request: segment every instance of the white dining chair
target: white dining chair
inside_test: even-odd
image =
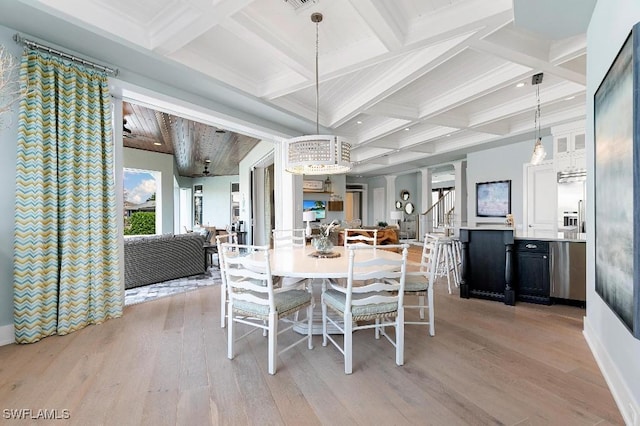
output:
[[[374,328],[376,340],[383,336],[396,348],[396,364],[400,366],[404,364],[404,308],[403,304],[408,244],[385,246],[385,250],[400,250],[402,255],[395,258],[372,256],[361,256],[364,260],[358,260],[358,254],[366,250],[375,251],[374,246],[364,245],[352,245],[346,250],[349,257],[347,285],[343,287],[328,281],[323,284],[322,303],[323,337],[323,347],[330,342],[344,355],[344,374],[352,374],[353,342],[353,331]],[[344,335],[342,345],[327,331],[329,323]],[[392,325],[395,329],[395,339],[391,338],[384,329]],[[329,310],[337,313],[340,319],[329,317]]]
[[[312,337],[312,325],[314,301],[311,292],[305,289],[274,289],[271,271],[269,246],[256,246],[225,243],[222,246],[222,254],[226,271],[228,298],[228,359],[234,359],[234,342],[246,337],[259,328],[268,335],[268,372],[272,375],[276,373],[278,356],[300,343],[307,342],[309,350],[313,348]],[[305,326],[308,333],[278,352],[278,336],[301,323],[290,316],[306,308]],[[255,328],[235,339],[235,334],[236,324],[243,324]],[[289,326],[280,330],[278,325],[281,321]],[[247,256],[251,252],[255,256]]]
[[[228,243],[237,244],[237,234],[233,232],[226,233],[228,234],[218,235],[215,237],[218,255],[218,261],[221,275],[220,294],[221,309],[220,310],[221,328],[225,328],[227,319],[226,308],[228,302],[226,280],[225,267],[224,260],[222,256],[222,243]]]
[[[305,229],[274,229],[272,231],[273,247],[278,249],[297,248],[304,247],[306,244],[306,233]],[[307,285],[307,281],[305,278],[287,277],[277,277],[276,282],[277,287],[281,286],[290,288],[294,286]]]
[[[405,325],[409,324],[416,325],[429,325],[429,335],[434,336],[435,332],[434,299],[433,287],[436,276],[439,246],[438,238],[429,234],[425,234],[420,264],[417,270],[413,270],[409,267],[406,275],[405,286],[405,309],[417,309],[419,312],[419,321],[412,321],[408,320],[405,314]],[[428,316],[428,320],[425,322],[425,310],[427,310]],[[417,304],[409,303],[417,297]]]
[[[354,244],[367,245],[377,246],[377,236],[378,230],[376,229],[367,230],[363,229],[346,228],[344,231],[344,246],[347,247]]]
[[[273,248],[299,247],[304,247],[306,243],[306,233],[305,229],[272,229]]]

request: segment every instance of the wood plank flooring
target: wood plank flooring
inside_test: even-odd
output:
[[[0,346],[0,409],[69,409],[70,418],[64,424],[91,425],[215,425],[219,424],[286,425],[469,425],[499,424],[512,425],[593,425],[624,424],[621,416],[582,335],[583,309],[561,305],[543,306],[521,303],[512,308],[498,302],[460,299],[456,291],[450,296],[443,281],[436,286],[436,337],[429,337],[427,326],[406,326],[404,367],[395,366],[393,348],[384,339],[374,340],[372,330],[358,331],[354,336],[354,374],[344,376],[342,355],[332,346],[322,347],[320,335],[315,337],[313,351],[302,344],[281,356],[276,376],[267,374],[267,339],[256,333],[236,345],[236,359],[226,359],[226,330],[219,327],[219,287],[213,286],[125,308],[124,317],[65,336],[52,336],[36,344]],[[28,424],[37,422],[3,419],[2,424]],[[293,339],[283,335],[279,342],[284,345]],[[406,314],[414,319],[418,314],[411,309]]]

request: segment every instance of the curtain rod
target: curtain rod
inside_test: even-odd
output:
[[[32,48],[48,52],[70,60],[76,62],[89,66],[102,71],[117,77],[119,70],[102,65],[83,59],[58,50],[21,37],[17,32],[13,38],[16,43],[25,45]]]

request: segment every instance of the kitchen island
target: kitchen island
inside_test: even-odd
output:
[[[462,261],[460,287],[460,297],[465,298],[475,297],[501,301],[508,305],[514,305],[516,300],[544,304],[563,299],[583,302],[586,284],[585,275],[585,248],[586,236],[582,233],[573,233],[544,231],[514,232],[514,228],[502,227],[472,228],[466,227],[460,229],[460,240],[462,248]]]

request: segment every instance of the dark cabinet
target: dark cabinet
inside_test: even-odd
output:
[[[549,246],[548,242],[536,240],[518,240],[515,242],[516,280],[516,290],[517,298],[522,301],[543,304],[550,304],[550,291]]]

